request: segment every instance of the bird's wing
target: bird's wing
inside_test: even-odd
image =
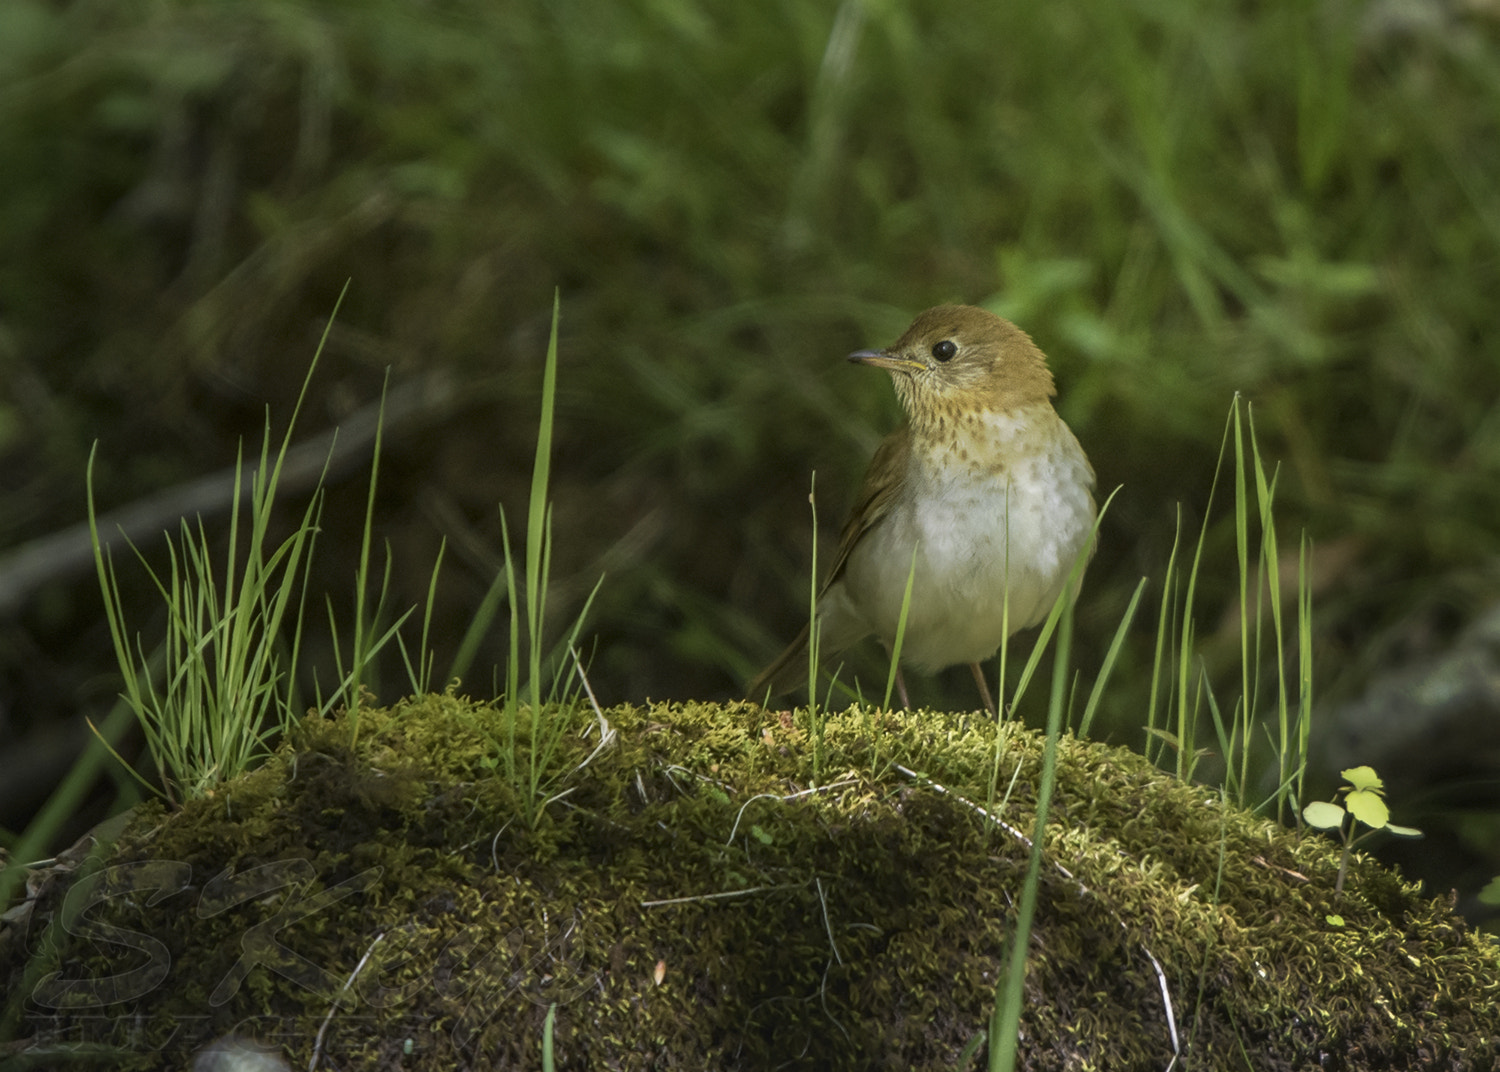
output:
[[[908,426],[903,426],[883,440],[872,459],[857,499],[842,530],[837,556],[820,593],[820,599],[839,578],[852,550],[861,538],[888,513],[899,491],[901,475],[906,471],[910,449],[910,434]],[[806,665],[803,658],[809,637],[809,626],[804,624],[799,634],[775,661],[760,672],[748,687],[747,698],[757,700],[786,691],[801,683],[806,684]]]
[[[901,480],[906,470],[910,453],[910,427],[903,425],[884,439],[875,453],[867,470],[858,499],[852,508],[842,530],[836,559],[823,588],[825,592],[840,576],[853,549],[862,537],[888,513],[899,492]]]

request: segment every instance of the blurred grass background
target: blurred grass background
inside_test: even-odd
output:
[[[942,300],[986,303],[1023,325],[1051,357],[1068,419],[1097,467],[1102,494],[1121,484],[1081,601],[1075,650],[1086,671],[1095,665],[1138,577],[1163,575],[1179,502],[1189,534],[1200,522],[1232,393],[1253,401],[1263,452],[1284,465],[1277,505],[1285,547],[1304,526],[1318,544],[1316,640],[1320,709],[1358,695],[1377,670],[1438,650],[1500,592],[1500,6],[1490,0],[1208,2],[1088,0],[1065,4],[795,0],[429,0],[9,0],[0,7],[0,548],[16,549],[82,520],[84,461],[97,437],[102,510],[231,465],[236,442],[286,419],[326,315],[346,278],[353,280],[302,427],[325,430],[376,398],[387,365],[396,384],[443,383],[447,393],[388,437],[378,514],[400,607],[422,601],[440,538],[450,541],[438,603],[438,650],[454,646],[500,565],[498,504],[524,512],[551,290],[563,288],[552,621],[566,622],[604,571],[589,678],[602,701],[732,697],[805,616],[812,529],[806,494],[816,468],[822,538],[832,541],[869,453],[899,417],[888,380],[844,364],[848,350],[891,342],[916,311]],[[0,615],[0,746],[11,787],[0,822],[14,832],[72,759],[86,713],[108,706],[119,686],[93,577],[50,576]],[[1408,790],[1440,809],[1443,778],[1464,780],[1464,812],[1448,877],[1497,871],[1493,751]],[[348,615],[365,486],[357,471],[333,484],[314,583]],[[1139,748],[1155,617],[1146,607],[1101,714],[1097,734]],[[1210,541],[1199,612],[1215,623],[1236,595],[1228,514]],[[912,684],[919,703],[974,708],[964,672]],[[1232,690],[1237,638],[1207,636],[1206,667]],[[866,683],[885,680],[874,650],[850,661]],[[1400,811],[1400,772],[1382,768]]]

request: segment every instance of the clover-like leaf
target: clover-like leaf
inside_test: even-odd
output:
[[[1303,818],[1312,826],[1319,829],[1336,829],[1341,826],[1346,813],[1344,808],[1336,804],[1320,801],[1309,803],[1303,810]]]
[[[1383,792],[1383,781],[1371,766],[1363,765],[1342,770],[1340,774],[1357,791],[1364,791]]]
[[[1364,824],[1377,829],[1387,827],[1389,820],[1389,810],[1383,799],[1375,791],[1357,788],[1346,795],[1345,804],[1348,811]]]

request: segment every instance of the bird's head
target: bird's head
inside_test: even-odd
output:
[[[978,307],[945,304],[921,312],[896,343],[883,350],[861,350],[850,354],[848,360],[888,370],[904,408],[914,420],[951,412],[1003,412],[1050,399],[1056,390],[1044,355],[1027,334],[1007,320]]]

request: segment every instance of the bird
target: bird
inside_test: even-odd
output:
[[[837,554],[815,604],[820,656],[834,655],[871,634],[892,649],[909,577],[912,593],[895,680],[903,707],[910,707],[902,665],[929,673],[963,663],[970,665],[986,710],[997,711],[981,664],[992,657],[1009,634],[1042,623],[1062,593],[1076,560],[1094,553],[1095,473],[1076,436],[1054,409],[1055,384],[1045,356],[1025,330],[986,309],[964,305],[941,305],[921,312],[895,343],[883,350],[857,349],[847,360],[889,372],[907,421],[883,440],[874,454],[841,534]],[[796,639],[749,684],[748,698],[763,700],[807,681],[808,624]]]

